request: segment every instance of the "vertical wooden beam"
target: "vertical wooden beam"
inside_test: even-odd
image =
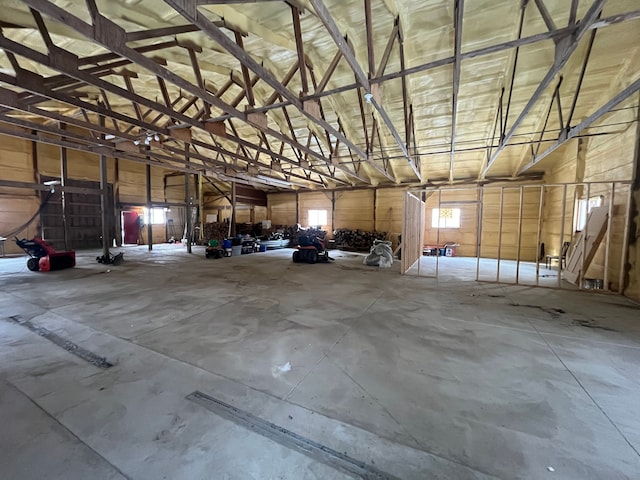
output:
[[[499,283],[500,281],[501,249],[502,245],[502,230],[503,224],[504,202],[504,187],[500,187],[500,204],[499,208],[498,229],[498,238],[497,257],[497,261],[496,282]]]
[[[519,209],[518,218],[517,241],[516,264],[516,273],[515,284],[518,285],[519,283],[519,271],[521,254],[521,250],[523,210],[524,190],[523,186],[520,186],[519,191]]]
[[[609,262],[610,248],[612,233],[613,219],[614,211],[615,193],[616,185],[613,181],[610,185],[611,190],[611,194],[609,198],[609,204],[607,224],[607,230],[605,244],[604,274],[603,285],[604,290],[610,290],[609,285]],[[624,252],[621,254],[624,255]]]
[[[581,248],[581,264],[578,279],[578,288],[583,289],[584,280],[586,272],[585,270],[587,247],[589,227],[589,201],[590,195],[591,183],[586,183],[586,217],[585,224],[583,228],[583,239],[582,244],[576,248]]]
[[[231,237],[235,237],[237,232],[236,229],[236,207],[237,203],[236,190],[236,182],[231,182],[231,210],[230,227]]]
[[[204,226],[205,222],[204,199],[204,180],[202,174],[198,174],[198,190],[199,194],[198,198],[199,208],[199,224],[200,222],[199,240],[202,242],[204,239]]]
[[[477,231],[477,245],[476,249],[477,253],[476,276],[476,281],[480,280],[479,279],[480,268],[481,252],[482,229],[483,221],[483,197],[484,193],[483,186],[481,186],[476,188],[477,194],[477,203],[476,203],[478,211],[477,214],[477,222],[478,226]],[[445,252],[446,255],[446,249]]]
[[[186,171],[184,175],[185,199],[185,225],[187,244],[187,252],[192,254],[191,236],[192,238],[191,211],[191,204],[190,181],[189,175]],[[189,167],[190,158],[189,154],[190,144],[186,143],[185,146],[185,164]]]
[[[540,246],[541,234],[543,218],[543,213],[544,197],[545,189],[544,185],[540,185],[540,190],[539,207],[537,228],[536,247],[536,286],[540,285],[539,284],[540,254]],[[561,257],[559,261],[562,261]]]
[[[241,67],[243,78],[244,88],[246,92],[247,100],[251,106],[255,106],[255,100],[252,89],[251,85],[251,81],[248,68],[244,62],[242,62]],[[243,44],[242,35],[238,31],[234,31],[235,37],[236,42],[238,46],[246,54]]]
[[[66,213],[66,206],[67,200],[65,191],[63,187],[61,194],[61,207],[62,211],[63,233],[65,251],[70,249],[69,242],[69,230],[68,221]],[[60,147],[60,173],[61,185],[64,187],[68,184],[68,172],[67,151],[66,147]],[[66,129],[66,124],[62,123],[61,123],[59,128],[63,130]],[[63,142],[67,137],[62,137]]]
[[[369,80],[375,76],[375,64],[374,53],[373,36],[372,17],[371,4],[371,0],[364,0],[365,12],[366,37],[367,41],[368,64],[369,70]]]
[[[33,174],[34,183],[39,184],[41,183],[40,176],[39,168],[38,149],[38,142],[34,140],[31,143],[31,154]],[[39,133],[33,129],[31,132],[32,135],[36,135]],[[39,199],[40,196],[39,191],[34,192]]]
[[[147,239],[148,249],[150,252],[153,248],[152,231],[152,221],[153,217],[152,212],[152,196],[151,173],[151,166],[148,162],[145,167],[146,167],[146,206],[148,215],[147,228]],[[147,160],[150,160],[150,147],[146,145],[146,156]]]
[[[122,225],[120,205],[120,198],[119,194],[120,190],[119,158],[115,157],[114,160],[114,172],[113,195],[113,204],[114,220],[115,230],[116,246],[121,247],[123,242],[122,233]]]
[[[331,228],[332,232],[336,230],[335,223],[335,210],[336,202],[335,191],[332,191],[331,202],[332,207],[331,210]]]
[[[564,241],[564,235],[566,219],[565,220],[566,212],[566,206],[567,186],[565,183],[563,186],[562,211],[561,219],[560,239],[559,252],[562,253],[562,248]],[[562,288],[562,262],[560,258],[558,269],[558,288]]]
[[[101,220],[102,232],[102,247],[103,259],[108,260],[110,255],[109,250],[109,232],[108,211],[109,207],[107,202],[108,198],[107,156],[102,153],[99,157],[100,183]],[[99,116],[99,124],[103,129],[105,126],[105,116]],[[100,138],[104,139],[104,134],[100,134]]]
[[[300,223],[299,210],[299,193],[297,190],[295,194],[296,212],[296,224],[298,224]]]

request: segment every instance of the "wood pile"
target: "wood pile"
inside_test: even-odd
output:
[[[215,223],[204,223],[204,241],[207,242],[210,240],[217,240],[221,244],[223,239],[227,238],[229,229],[229,224],[224,222],[219,222]]]
[[[336,248],[360,251],[369,251],[375,240],[386,240],[387,236],[386,232],[381,232],[373,231],[373,232],[358,230],[342,229],[334,230],[334,239]]]

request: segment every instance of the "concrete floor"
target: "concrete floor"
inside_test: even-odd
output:
[[[127,247],[124,265],[111,268],[95,263],[95,253],[81,254],[75,270],[34,274],[26,270],[23,258],[0,259],[0,478],[14,479],[184,479],[335,479],[350,478],[328,466],[250,431],[184,398],[196,389],[403,479],[636,479],[640,477],[640,308],[622,297],[517,286],[499,286],[452,279],[448,282],[398,275],[398,263],[388,270],[362,266],[361,255],[335,252],[335,264],[292,264],[290,249],[207,261],[198,247],[191,257],[178,246],[156,246],[151,254],[143,247]],[[113,362],[116,366],[102,371],[7,318],[14,315],[50,330]],[[293,367],[286,373],[277,369],[288,361]]]
[[[477,257],[446,257],[423,256],[406,274],[427,277],[437,277],[439,281],[475,281],[477,276],[478,280],[485,282],[497,282],[499,273],[500,283],[558,288],[558,265],[555,261],[547,269],[544,260],[538,264],[531,262],[509,260],[501,259],[498,273],[498,260],[489,258],[480,258],[479,267]],[[561,289],[577,290],[579,288],[562,278],[561,283]],[[536,284],[536,269],[537,273],[537,280]]]

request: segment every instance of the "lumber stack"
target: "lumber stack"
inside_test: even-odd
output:
[[[369,251],[375,240],[386,240],[387,236],[386,232],[352,230],[343,228],[334,231],[334,239],[336,248],[360,251]]]

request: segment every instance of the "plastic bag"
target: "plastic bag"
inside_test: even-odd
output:
[[[377,266],[381,268],[389,268],[393,263],[393,253],[391,247],[392,243],[390,241],[378,240],[374,240],[373,246],[371,247],[369,255],[364,258],[363,264],[370,266]]]

